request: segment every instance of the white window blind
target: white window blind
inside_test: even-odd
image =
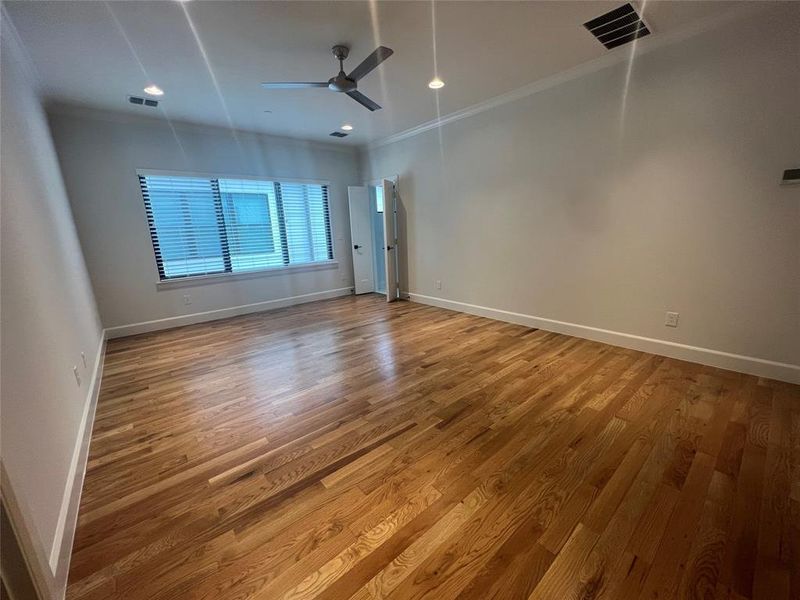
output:
[[[162,280],[219,273],[233,273],[326,261],[333,259],[327,185],[262,180],[150,175],[140,175],[139,180],[145,205],[159,275]]]

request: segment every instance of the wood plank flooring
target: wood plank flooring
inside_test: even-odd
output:
[[[379,296],[338,299],[109,342],[70,572],[69,599],[358,599],[533,599],[800,598],[800,387],[752,377],[407,302],[387,305]]]

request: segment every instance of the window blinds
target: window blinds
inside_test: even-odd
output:
[[[245,179],[202,178],[180,176],[140,175],[139,180],[144,202],[159,275],[162,280],[219,273],[244,272],[331,260],[333,256],[330,226],[328,191],[327,185]]]

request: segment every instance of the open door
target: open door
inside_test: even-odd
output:
[[[374,252],[372,230],[370,219],[371,214],[368,187],[352,186],[348,190],[354,281],[356,294],[370,293],[375,291],[373,260]]]
[[[395,185],[391,180],[383,179],[382,184],[383,189],[384,209],[383,215],[384,221],[384,235],[386,286],[387,303],[398,299],[397,264],[397,247]]]

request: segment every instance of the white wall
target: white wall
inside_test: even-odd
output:
[[[407,234],[407,273],[402,288],[421,295],[784,363],[800,365],[800,187],[779,186],[782,170],[800,165],[800,3],[752,13],[690,38],[637,56],[625,98],[626,64],[618,64],[416,136],[371,149],[362,159],[365,179],[398,174]],[[680,311],[679,329],[664,327],[666,310]]]
[[[58,553],[73,479],[89,404],[89,388],[101,343],[102,329],[45,116],[37,96],[24,56],[3,18],[2,50],[0,174],[2,211],[0,300],[2,383],[1,451],[4,470],[12,486],[12,495],[4,488],[4,498],[14,497],[34,545],[48,556],[54,547]],[[83,383],[78,387],[71,368],[77,366]],[[87,368],[83,364],[80,352],[85,352]]]
[[[357,154],[350,149],[216,128],[177,124],[171,127],[167,121],[99,112],[77,113],[74,108],[51,110],[50,121],[72,207],[104,326],[109,328],[291,297],[350,288],[353,284],[346,188],[359,182]],[[269,275],[180,288],[157,289],[158,276],[135,169],[146,169],[324,180],[331,181],[330,198],[335,257],[339,262],[338,268],[280,275]],[[192,305],[184,305],[183,295],[191,294]]]

